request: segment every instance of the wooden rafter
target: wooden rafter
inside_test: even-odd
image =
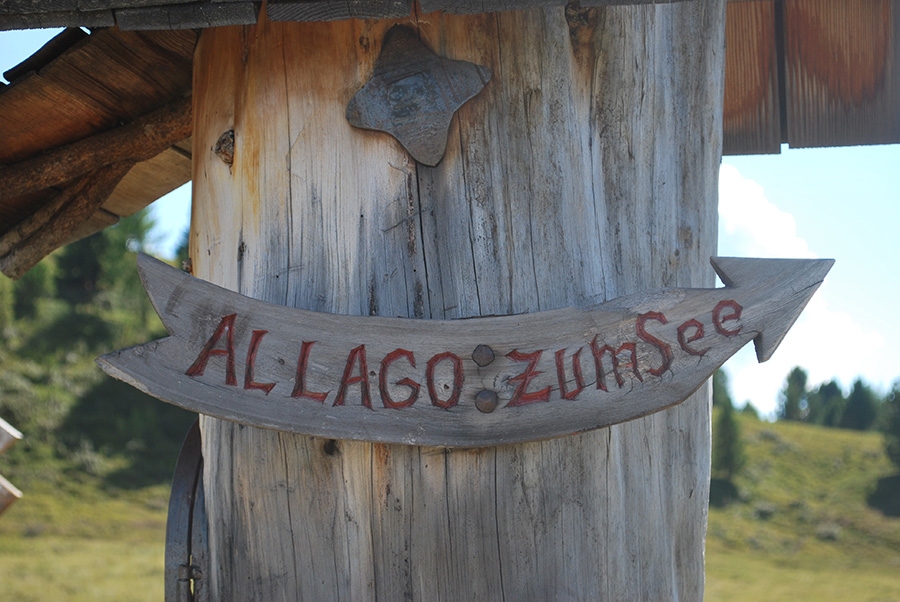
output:
[[[64,189],[52,203],[55,211],[38,212],[0,239],[0,248],[9,249],[0,259],[0,270],[9,277],[15,279],[19,278],[42,259],[69,239],[70,235],[92,216],[103,204],[116,186],[134,165],[134,161],[125,161],[104,166],[94,172],[81,176]]]
[[[34,158],[0,169],[0,201],[55,186],[108,165],[129,161],[136,162],[150,159],[169,147],[191,135],[191,97],[185,97],[139,118],[128,124],[52,150]]]

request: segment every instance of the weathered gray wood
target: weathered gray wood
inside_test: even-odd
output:
[[[192,551],[196,497],[202,466],[201,438],[199,424],[195,421],[186,435],[174,472],[167,513],[164,584],[165,598],[166,602],[192,602],[194,564],[192,558]]]
[[[0,474],[0,514],[10,507],[9,506],[22,497],[22,492],[13,485]]]
[[[408,16],[412,11],[412,0],[287,0],[267,3],[267,17],[274,21],[327,21],[351,18],[394,18]]]
[[[625,422],[682,402],[747,341],[755,340],[760,361],[767,361],[827,273],[834,261],[718,258],[712,262],[728,289],[663,289],[618,298],[595,307],[461,320],[420,320],[332,315],[266,304],[197,279],[143,254],[139,259],[140,277],[171,337],[99,357],[102,369],[154,396],[195,412],[250,425],[322,437],[421,445],[477,447],[546,439]],[[500,407],[477,408],[478,393],[491,392]],[[473,357],[479,346],[496,352],[478,362]]]
[[[643,290],[713,285],[707,259],[715,253],[717,168],[720,159],[724,7],[722,2],[691,2],[662,6],[563,12],[562,8],[462,17],[436,13],[412,21],[426,44],[441,56],[487,66],[495,76],[482,93],[460,109],[453,121],[446,156],[436,169],[415,164],[392,139],[347,125],[343,108],[371,71],[390,23],[346,21],[311,25],[261,23],[244,34],[226,29],[204,31],[196,56],[195,102],[202,107],[195,127],[194,214],[190,248],[195,275],[264,301],[330,313],[443,318],[542,311],[597,303]],[[700,600],[703,595],[703,549],[709,473],[709,396],[706,389],[668,411],[605,429],[548,441],[465,451],[332,440],[280,433],[204,417],[204,479],[210,527],[211,599],[262,600],[595,600]],[[220,134],[235,129],[235,160],[230,169],[211,151]]]
[[[459,107],[481,91],[490,79],[490,71],[483,67],[462,61],[454,61],[436,56],[418,40],[414,31],[404,27],[393,27],[385,37],[382,50],[371,78],[351,100],[347,107],[347,119],[354,127],[383,131],[395,137],[410,153],[417,162],[434,167],[444,155],[451,119]]]
[[[116,10],[116,23],[122,30],[157,30],[202,28],[249,24],[255,23],[257,19],[258,4],[251,2],[209,2],[203,3],[179,4],[141,8],[125,8]]]
[[[85,27],[112,27],[116,24],[113,10],[101,10],[99,11],[65,11],[53,12],[0,14],[0,30],[35,29],[43,28],[84,26]]]
[[[0,453],[2,453],[8,449],[18,441],[22,439],[22,433],[0,417]]]
[[[0,515],[13,503],[22,497],[22,493],[0,474]],[[0,417],[0,454],[1,454],[22,438],[23,434]]]

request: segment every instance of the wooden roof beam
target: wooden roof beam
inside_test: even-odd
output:
[[[74,232],[101,208],[116,186],[134,165],[134,161],[124,161],[101,167],[96,171],[79,177],[61,192],[57,198],[51,202],[52,208],[39,211],[0,238],[0,248],[5,252],[0,258],[0,270],[10,278],[18,279],[52,251],[66,243]]]
[[[56,186],[103,167],[116,163],[129,162],[133,163],[150,159],[174,144],[190,137],[192,128],[191,97],[185,97],[141,117],[128,124],[55,149],[31,159],[0,169],[0,201]]]

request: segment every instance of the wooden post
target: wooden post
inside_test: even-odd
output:
[[[660,286],[711,286],[710,256],[715,253],[724,51],[723,1],[593,9],[555,8],[466,16],[423,14],[404,20],[436,54],[488,67],[493,76],[484,90],[461,108],[452,121],[445,157],[435,168],[417,164],[390,135],[350,127],[345,107],[372,73],[385,32],[397,22],[348,20],[328,23],[274,23],[206,30],[201,35],[194,68],[194,210],[190,243],[194,274],[268,302],[333,313],[440,318],[527,312],[593,303]],[[709,393],[704,387],[683,405],[608,429],[540,442],[461,450],[326,440],[242,426],[210,418],[202,419],[205,487],[211,551],[210,588],[214,600],[701,600],[710,450]],[[219,136],[234,129],[233,165],[224,163],[214,151]]]

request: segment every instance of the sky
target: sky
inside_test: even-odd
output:
[[[725,364],[733,400],[740,406],[749,401],[765,416],[773,417],[786,376],[795,365],[807,370],[812,387],[835,378],[847,393],[855,378],[862,378],[883,394],[900,375],[900,317],[893,314],[900,301],[900,145],[820,149],[783,149],[780,155],[724,157],[720,171],[719,194],[719,255],[747,257],[831,258],[837,261],[823,284],[770,360],[758,365],[752,345],[748,345]],[[150,205],[157,225],[153,232],[155,252],[172,257],[190,220],[190,188],[189,184]],[[59,30],[25,30],[0,33],[0,71],[4,71],[24,60]]]

